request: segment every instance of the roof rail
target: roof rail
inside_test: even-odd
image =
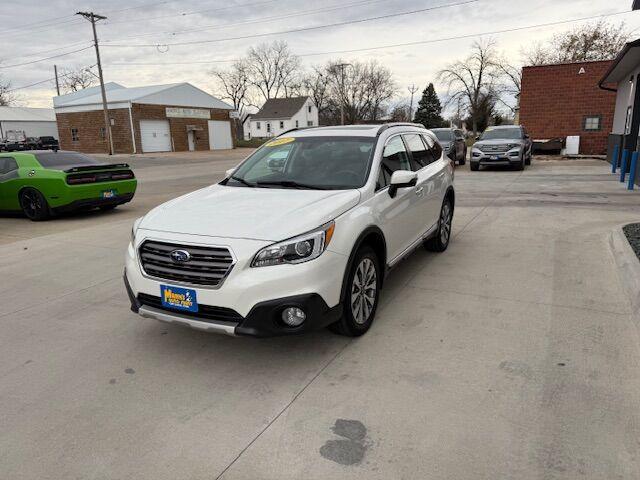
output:
[[[277,138],[285,134],[289,133],[293,131],[303,130],[315,128],[319,128],[315,126],[310,126],[306,127],[295,127],[285,131],[273,138]]]
[[[422,124],[406,122],[389,122],[391,123],[386,123],[381,126],[380,127],[377,132],[377,136],[378,136],[382,133],[389,128],[400,126],[409,126],[421,128],[425,129],[426,127]]]

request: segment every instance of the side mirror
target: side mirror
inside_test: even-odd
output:
[[[411,187],[416,185],[418,176],[416,172],[409,171],[405,170],[396,170],[392,175],[390,182],[389,191],[389,195],[393,198],[395,197],[398,189],[401,188]]]
[[[479,135],[475,137],[475,140],[478,141],[480,140],[480,136]]]

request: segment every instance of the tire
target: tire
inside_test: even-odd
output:
[[[523,155],[520,160],[518,164],[516,164],[515,169],[519,171],[523,171],[525,168],[525,163],[526,163],[524,155]]]
[[[19,202],[23,212],[27,218],[33,221],[40,221],[47,220],[51,215],[50,207],[41,192],[33,188],[26,188],[19,193]]]
[[[531,165],[532,159],[532,153],[530,153],[525,162],[525,163],[527,166]]]
[[[447,248],[450,240],[453,215],[453,206],[449,198],[446,197],[442,205],[438,223],[438,228],[435,235],[429,239],[424,243],[424,247],[428,250],[434,252],[444,252]]]
[[[471,161],[470,164],[470,170],[473,171],[479,171],[479,162],[475,162]]]
[[[461,166],[466,164],[466,162],[467,152],[466,147],[463,152],[463,155],[459,162],[459,166],[460,164]]]
[[[347,273],[346,282],[347,288],[342,302],[343,306],[343,314],[340,320],[331,326],[331,330],[344,336],[357,337],[367,332],[374,320],[379,300],[382,276],[383,272],[378,258],[374,250],[366,245],[359,249],[354,258],[351,268]],[[361,287],[363,277],[365,281],[365,288]]]

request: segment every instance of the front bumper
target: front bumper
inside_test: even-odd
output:
[[[517,152],[517,155],[512,151],[496,153],[486,153],[474,148],[471,155],[471,162],[477,163],[481,165],[514,165],[520,163],[522,155],[520,151]]]
[[[270,336],[296,334],[322,328],[338,320],[341,315],[341,295],[342,281],[348,260],[347,256],[327,250],[317,258],[305,263],[254,268],[249,265],[255,253],[272,242],[243,239],[230,239],[219,237],[209,237],[207,244],[229,247],[234,257],[235,264],[221,284],[209,287],[177,283],[147,275],[139,264],[137,249],[146,240],[152,240],[203,246],[202,237],[164,232],[159,239],[155,232],[138,230],[135,247],[129,244],[125,267],[125,280],[132,310],[142,316],[166,322],[181,324],[200,330],[237,335]],[[161,285],[179,286],[196,290],[198,313],[193,313],[164,308],[160,299]],[[281,321],[282,310],[287,307],[298,307],[305,311],[307,318],[299,328],[286,327]]]

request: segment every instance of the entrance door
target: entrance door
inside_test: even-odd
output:
[[[143,153],[154,152],[162,152],[171,151],[171,140],[169,122],[165,120],[140,120],[140,133],[142,149]]]
[[[194,131],[188,131],[188,147],[189,151],[194,151],[195,149],[195,138]]]
[[[233,144],[231,134],[231,123],[228,121],[221,121],[211,120],[208,121],[209,141],[209,146],[211,150],[224,149],[233,149]]]

